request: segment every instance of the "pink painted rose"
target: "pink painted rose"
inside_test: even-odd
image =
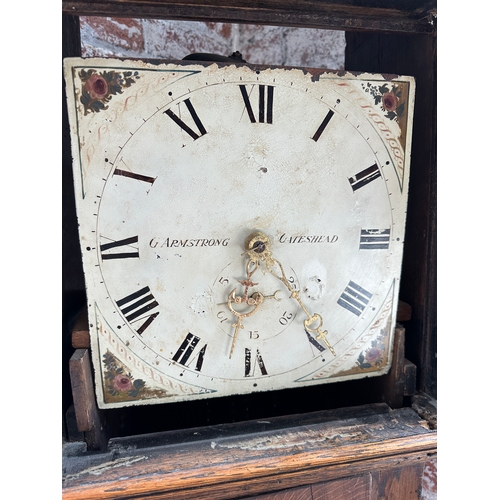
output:
[[[380,359],[381,355],[381,349],[377,347],[372,347],[372,348],[368,350],[365,356],[365,360],[369,363],[371,363],[375,362]]]
[[[108,93],[108,85],[105,79],[101,76],[95,73],[93,73],[90,77],[85,84],[85,88],[89,93],[92,99],[101,99],[105,97]]]
[[[382,104],[383,108],[387,111],[395,111],[397,107],[398,103],[398,99],[397,98],[393,92],[386,92],[382,97]]]
[[[123,375],[118,375],[114,377],[113,382],[113,387],[118,391],[123,392],[131,390],[133,387],[132,382],[129,377],[127,377]]]

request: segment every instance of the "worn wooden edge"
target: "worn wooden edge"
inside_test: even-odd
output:
[[[272,25],[341,30],[369,31],[387,33],[423,33],[431,34],[435,32],[436,9],[434,5],[423,11],[408,11],[391,8],[370,8],[353,5],[340,4],[333,2],[299,0],[291,2],[272,0],[262,0],[255,6],[244,0],[209,1],[197,0],[155,1],[145,0],[62,0],[62,10],[64,14],[83,16],[106,16],[198,21]]]
[[[194,470],[177,470],[175,476],[161,473],[159,460],[150,461],[147,474],[137,470],[149,458],[145,455],[131,458],[116,464],[111,461],[99,468],[95,468],[92,473],[105,475],[106,468],[119,467],[123,469],[122,476],[111,481],[90,479],[86,483],[63,487],[62,500],[97,500],[142,498],[161,499],[192,499],[205,500],[230,499],[242,496],[274,491],[367,473],[375,469],[381,470],[413,463],[423,463],[437,452],[436,435],[431,434],[423,436],[413,436],[409,438],[397,438],[384,445],[377,444],[359,445],[336,457],[328,457],[323,454],[308,454],[298,453],[285,459],[270,459],[266,461],[249,461],[235,464],[228,453],[228,465],[219,464]],[[238,496],[235,492],[241,492]]]
[[[96,408],[95,403],[92,374],[88,349],[76,349],[69,361],[69,368],[76,419],[78,430],[82,432],[91,430],[95,423],[95,418]]]
[[[397,323],[394,334],[392,361],[389,372],[385,375],[378,379],[378,384],[384,400],[391,408],[402,408],[404,401],[404,381],[402,377],[404,363],[405,343],[405,328]]]
[[[407,303],[400,300],[398,302],[397,321],[400,322],[410,321],[412,317],[412,309],[411,305]]]
[[[88,311],[85,306],[80,313],[73,327],[71,339],[72,343],[72,347],[76,349],[86,349],[90,348],[90,339],[88,317]]]
[[[179,444],[187,445],[188,443],[205,441],[214,442],[222,440],[226,441],[237,437],[262,436],[272,433],[282,435],[286,432],[293,432],[293,429],[302,430],[326,423],[333,427],[338,428],[348,425],[356,425],[360,422],[369,422],[381,425],[393,411],[386,403],[374,403],[351,407],[344,407],[315,411],[306,413],[281,415],[272,417],[195,427],[128,436],[117,437],[109,439],[109,449],[115,452],[122,450],[132,449],[136,450],[162,446],[171,446]],[[410,413],[417,414],[412,410],[407,408],[403,410],[398,410],[398,414]]]
[[[89,349],[76,349],[69,361],[69,368],[72,391],[74,412],[78,431],[83,432],[88,449],[96,450],[105,448],[107,440],[106,434],[101,423],[100,412],[97,406],[94,390],[93,374]]]
[[[418,392],[412,396],[412,400],[411,407],[419,416],[427,421],[430,429],[437,430],[437,400],[424,392]]]
[[[74,349],[88,349],[90,346],[90,337],[89,328],[88,311],[86,307],[84,307],[78,316],[73,327],[71,331],[71,344]]]
[[[221,500],[306,485],[328,480],[351,476],[413,463],[423,463],[437,450],[437,434],[429,429],[414,411],[408,408],[389,410],[372,415],[329,422],[323,422],[270,432],[210,439],[197,442],[145,448],[135,448],[129,444],[122,449],[111,449],[108,453],[88,458],[83,467],[64,473],[63,500],[85,499],[89,500],[98,499],[102,500],[127,498]]]
[[[404,383],[404,396],[412,396],[416,393],[417,379],[417,369],[416,365],[409,360],[405,358],[404,361],[403,371]]]

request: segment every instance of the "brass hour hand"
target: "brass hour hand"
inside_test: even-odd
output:
[[[253,266],[247,266],[247,278],[244,280],[239,280],[239,282],[244,288],[244,292],[242,296],[236,295],[236,288],[229,293],[227,300],[227,306],[233,315],[237,317],[237,322],[232,325],[235,329],[229,356],[231,358],[233,353],[239,330],[245,328],[241,320],[256,313],[261,304],[268,298],[273,298],[278,301],[281,300],[277,295],[279,291],[278,289],[273,295],[267,296],[264,295],[260,292],[256,292],[249,296],[249,288],[259,284],[251,281],[251,276],[254,274],[258,267],[258,263],[252,267]],[[234,308],[232,304],[245,304],[254,308],[253,309],[244,311],[239,311]]]
[[[254,284],[247,279],[244,284],[245,290],[243,296],[236,296],[236,289],[233,289],[228,296],[227,305],[232,314],[237,317],[237,322],[232,325],[235,329],[229,357],[231,358],[234,350],[234,348],[239,330],[244,328],[242,322],[242,318],[248,317],[254,314],[258,309],[264,300],[263,295],[257,293],[257,298],[248,297],[248,288]],[[243,303],[251,306],[255,306],[251,310],[244,312],[237,311],[233,306],[233,304],[241,304]]]

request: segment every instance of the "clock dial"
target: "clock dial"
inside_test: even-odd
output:
[[[314,77],[300,70],[278,69],[257,70],[247,67],[137,64],[125,61],[70,59],[66,64],[74,134],[75,185],[89,304],[89,318],[100,407],[160,403],[325,383],[387,373],[390,364],[404,232],[413,83],[409,78],[339,76],[331,71]],[[384,90],[394,96],[404,113],[393,116],[379,104]],[[107,87],[107,94],[96,97],[92,81]],[[259,231],[265,239],[247,247],[249,236]]]

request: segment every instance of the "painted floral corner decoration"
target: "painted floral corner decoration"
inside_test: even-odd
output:
[[[379,335],[371,342],[371,346],[365,351],[359,354],[356,364],[362,370],[372,370],[377,369],[384,365],[387,361],[387,350],[386,348],[388,332],[387,330],[381,330]]]
[[[79,72],[82,83],[82,93],[80,100],[84,107],[84,116],[91,112],[96,113],[102,110],[108,109],[107,103],[111,100],[113,95],[121,94],[124,88],[128,88],[140,77],[137,71],[125,71],[121,73],[114,71],[105,71],[98,73],[93,69],[86,70],[84,69]]]
[[[104,373],[104,389],[106,402],[121,402],[161,397],[165,397],[165,391],[148,389],[144,380],[140,379],[135,379],[122,363],[117,360],[114,355],[108,351],[103,355]]]
[[[406,82],[392,83],[394,84],[385,83],[381,84],[372,82],[366,82],[366,84],[362,84],[363,89],[372,96],[375,105],[380,107],[386,118],[397,123],[399,127],[400,133],[399,141],[404,152],[406,148],[407,117],[407,104],[409,96],[409,84]]]
[[[399,121],[405,116],[406,101],[403,95],[403,90],[402,86],[395,84],[390,87],[387,83],[380,85],[375,85],[369,82],[363,85],[364,90],[372,96],[376,105],[380,105],[385,113],[385,117],[391,120],[395,119]]]

